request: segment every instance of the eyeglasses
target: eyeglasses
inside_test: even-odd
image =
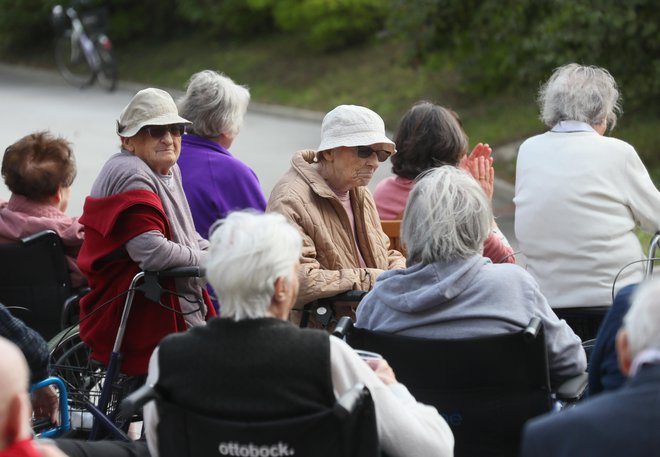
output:
[[[168,132],[174,137],[181,137],[185,130],[185,126],[182,124],[172,124],[170,125],[154,125],[142,127],[141,130],[145,131],[149,134],[151,138],[156,139],[161,139]]]
[[[368,159],[374,153],[376,153],[379,162],[384,162],[390,157],[391,153],[388,151],[380,149],[374,149],[369,146],[356,146],[358,157],[362,159]]]

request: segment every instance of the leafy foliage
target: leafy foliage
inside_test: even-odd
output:
[[[553,68],[571,62],[597,65],[607,68],[618,81],[626,98],[626,108],[635,110],[648,105],[651,98],[656,107],[660,106],[660,10],[653,0],[519,0],[482,1],[469,0],[393,0],[394,4],[389,22],[394,33],[407,44],[412,62],[432,61],[434,53],[448,52],[462,74],[469,91],[492,92],[521,85],[528,87],[548,78]]]
[[[380,0],[252,0],[253,3],[257,3],[263,6],[269,4],[272,9],[276,25],[283,31],[296,33],[302,36],[304,42],[315,50],[326,51],[339,49],[364,42],[373,36],[383,26],[387,13],[387,3]]]

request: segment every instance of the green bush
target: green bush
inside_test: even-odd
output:
[[[254,8],[271,9],[277,28],[283,31],[299,34],[304,42],[311,48],[318,51],[328,51],[341,49],[353,45],[361,43],[373,37],[376,32],[382,28],[387,15],[388,7],[387,2],[380,0],[247,0]]]
[[[50,12],[53,5],[59,3],[55,0],[0,0],[0,45],[5,48],[15,51],[44,43],[52,38],[52,30],[50,22]]]
[[[268,8],[256,8],[251,5],[251,1],[239,0],[178,0],[178,11],[180,15],[200,30],[213,37],[235,37],[244,38],[272,31],[272,17]]]
[[[660,12],[654,0],[502,0],[477,1],[473,0],[394,0],[394,6],[388,22],[392,31],[407,43],[410,55],[417,61],[430,61],[437,52],[447,52],[459,70],[469,90],[491,93],[507,88],[534,87],[549,76],[553,68],[571,62],[597,65],[607,68],[618,81],[626,100],[626,109],[657,109],[660,105]]]

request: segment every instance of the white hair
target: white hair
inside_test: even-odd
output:
[[[543,84],[539,92],[538,100],[541,110],[541,119],[547,126],[552,127],[561,121],[571,120],[584,122],[592,126],[600,124],[603,120],[607,120],[610,129],[616,125],[617,114],[621,112],[619,93],[616,82],[607,70],[596,66],[585,66],[572,63],[557,68],[547,82]]]
[[[293,279],[294,265],[299,261],[302,247],[302,238],[298,231],[281,214],[273,213],[259,214],[249,210],[231,213],[226,219],[217,223],[210,237],[210,246],[206,266],[206,277],[219,296],[222,316],[236,320],[265,317],[275,291],[275,282],[279,277],[288,282]]]
[[[630,353],[633,358],[643,350],[651,348],[660,349],[660,279],[654,279],[646,283],[642,283],[633,295],[631,307],[624,318],[624,327],[627,333]]]
[[[418,262],[429,263],[465,258],[482,253],[484,243],[490,231],[492,223],[492,210],[484,192],[472,176],[456,167],[447,165],[432,169],[420,175],[410,194],[404,213],[402,225],[402,241],[407,250],[409,264]]]
[[[230,78],[223,74],[210,70],[204,70],[193,75],[189,80],[186,92],[178,101],[178,110],[180,115],[191,121],[192,125],[187,128],[189,132],[202,137],[209,138],[217,137],[221,134],[237,135],[242,125],[244,116],[250,100],[250,94],[248,88],[237,84]]]

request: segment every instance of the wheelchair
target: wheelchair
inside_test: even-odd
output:
[[[128,417],[148,402],[155,401],[158,412],[157,440],[160,457],[177,457],[214,455],[279,456],[352,457],[376,457],[380,455],[374,406],[368,390],[361,384],[356,385],[341,396],[332,407],[302,416],[274,420],[234,421],[189,410],[183,405],[175,404],[168,399],[168,393],[159,384],[143,386],[123,400],[121,407],[122,414]]]
[[[144,383],[144,377],[127,376],[121,372],[121,347],[135,292],[142,292],[149,300],[159,303],[162,293],[176,293],[163,289],[158,282],[161,279],[183,277],[200,277],[204,274],[200,267],[180,267],[157,272],[140,272],[135,275],[129,287],[109,363],[105,366],[91,357],[91,350],[81,339],[78,325],[65,329],[49,341],[52,372],[63,380],[68,390],[68,410],[71,426],[70,437],[94,440],[107,436],[119,440],[128,442],[127,428],[131,422],[139,421],[141,417],[121,418],[117,415],[120,401]]]
[[[554,390],[550,387],[549,367],[542,322],[534,316],[526,327],[519,332],[482,337],[446,340],[422,338],[376,332],[354,327],[351,319],[341,318],[334,335],[345,339],[350,346],[357,350],[365,350],[382,355],[395,371],[399,382],[404,384],[418,401],[435,406],[448,423],[455,437],[455,453],[456,457],[497,456],[517,455],[523,425],[529,418],[554,410],[557,399],[565,404],[575,403],[582,398],[587,386],[587,374],[583,373],[566,381]]]

